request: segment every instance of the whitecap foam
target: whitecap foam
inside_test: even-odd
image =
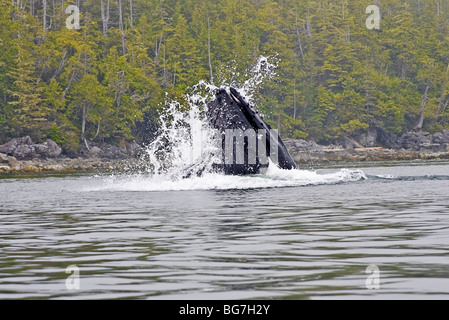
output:
[[[393,175],[389,174],[383,174],[379,175],[374,175],[373,177],[380,179],[389,179],[387,180],[397,179],[397,177]]]
[[[104,178],[99,177],[94,179],[89,187],[85,188],[84,191],[138,191],[147,192],[170,191],[220,190],[249,189],[296,187],[314,185],[329,185],[367,180],[367,178],[363,171],[357,170],[342,169],[334,173],[320,174],[314,171],[300,170],[283,170],[271,164],[265,175],[239,176],[234,176],[215,173],[207,173],[200,177],[194,177],[187,179],[179,179],[175,180],[163,175],[156,175],[152,176],[144,174],[111,176]]]

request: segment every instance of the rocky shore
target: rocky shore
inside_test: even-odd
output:
[[[311,164],[342,163],[359,162],[394,161],[429,160],[449,159],[449,131],[447,130],[433,134],[422,132],[410,132],[398,137],[387,136],[382,132],[374,130],[356,139],[347,137],[340,139],[339,144],[325,146],[319,145],[312,141],[298,140],[286,140],[285,144],[295,161],[298,165]]]
[[[347,138],[341,139],[338,144],[325,146],[317,144],[313,141],[299,140],[285,140],[285,145],[298,165],[316,165],[338,163],[389,161],[426,160],[449,159],[449,130],[434,134],[424,133],[407,133],[400,137],[387,140],[374,131],[359,139]],[[64,155],[63,151],[53,140],[48,140],[42,143],[36,144],[28,137],[14,139],[0,146],[0,174],[5,173],[61,172],[97,172],[118,171],[141,168],[145,165],[139,156],[140,147],[136,143],[128,144],[124,146],[100,145],[92,145],[89,149],[81,150],[78,157],[69,157]],[[384,142],[380,145],[379,140]]]
[[[449,148],[438,150],[427,149],[413,150],[399,149],[401,150],[379,147],[375,147],[347,149],[337,146],[320,146],[313,143],[305,142],[311,146],[308,149],[304,147],[304,141],[287,141],[289,151],[295,161],[299,165],[311,165],[335,163],[370,162],[383,161],[383,162],[392,161],[432,160],[438,160],[449,159]],[[300,147],[296,147],[299,143]]]
[[[88,149],[81,149],[78,157],[69,157],[63,154],[63,150],[53,141],[49,139],[42,143],[36,144],[28,137],[13,139],[5,144],[0,145],[0,173],[22,173],[45,172],[99,172],[123,170],[137,167],[141,161],[137,155],[139,146],[134,143],[123,146],[104,145],[93,145]]]
[[[88,159],[79,157],[74,159],[69,158],[47,159],[36,159],[19,161],[15,157],[7,156],[0,154],[0,174],[5,173],[26,173],[49,172],[96,172],[121,171],[136,167],[139,162],[137,159],[108,159],[92,158]]]

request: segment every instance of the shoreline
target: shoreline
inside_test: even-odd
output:
[[[298,165],[325,164],[334,164],[338,163],[342,164],[349,163],[378,162],[410,161],[423,160],[449,160],[449,150],[444,151],[421,150],[417,151],[407,150],[403,149],[399,150],[379,148],[359,148],[351,150],[328,148],[330,149],[325,148],[320,151],[292,151],[291,154],[293,158]]]
[[[115,159],[93,158],[68,158],[46,159],[40,159],[24,160],[20,161],[12,157],[8,157],[9,159],[8,163],[0,163],[0,175],[5,174],[36,173],[66,173],[89,172],[94,172],[96,171],[100,173],[109,172],[126,171],[142,164],[140,159]]]
[[[296,163],[300,166],[314,166],[371,162],[369,163],[384,162],[427,160],[449,160],[449,150],[445,151],[419,150],[420,151],[386,149],[382,148],[358,148],[350,150],[331,147],[325,147],[320,150],[313,150],[309,151],[293,149],[289,150]],[[130,171],[145,167],[145,163],[140,158],[116,159],[92,158],[76,158],[36,159],[19,161],[13,157],[9,157],[4,154],[0,154],[0,175],[10,174],[31,173],[69,173],[96,172],[101,173]]]
[[[429,160],[449,160],[449,129],[433,134],[422,132],[410,132],[396,138],[383,136],[373,130],[369,138],[356,140],[351,138],[344,138],[335,145],[320,145],[312,140],[292,139],[284,139],[285,146],[295,162],[300,167],[319,167],[331,165],[341,165],[357,163],[395,162],[404,161]],[[145,154],[141,146],[134,141],[123,146],[105,144],[92,146],[90,150],[81,150],[77,157],[67,157],[60,146],[50,139],[42,143],[34,144],[30,136],[15,138],[0,146],[0,175],[11,173],[37,173],[41,172],[60,173],[93,172],[103,173],[114,172],[134,172],[145,171],[149,163],[141,157]],[[379,143],[381,139],[385,143]]]

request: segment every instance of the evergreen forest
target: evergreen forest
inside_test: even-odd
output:
[[[278,65],[276,76],[257,91],[257,105],[272,126],[279,129],[283,138],[300,138],[328,144],[343,136],[354,136],[376,126],[394,137],[410,131],[438,132],[449,127],[449,0],[144,0],[0,0],[0,145],[12,138],[29,135],[35,142],[50,138],[62,146],[66,154],[76,154],[81,145],[90,141],[118,144],[148,140],[157,131],[158,115],[167,97],[181,101],[190,88],[201,80],[213,82],[226,75],[230,67],[234,70],[248,71],[260,56],[274,57]],[[371,4],[380,9],[379,28],[368,27],[373,11],[366,10]],[[75,17],[79,8],[79,26]]]

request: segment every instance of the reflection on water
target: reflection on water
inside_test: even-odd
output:
[[[304,175],[287,178],[277,175],[269,177],[213,177],[184,184],[180,191],[152,192],[154,181],[140,177],[40,177],[29,179],[12,178],[0,180],[0,299],[23,298],[59,298],[220,299],[273,298],[305,299],[310,298],[449,298],[449,199],[449,166],[445,163],[437,165],[363,168],[362,174],[331,169],[317,172],[315,179]],[[366,289],[366,267],[376,264],[380,270],[380,290]],[[66,289],[66,269],[71,264],[80,268],[80,290]],[[228,188],[203,188],[212,185],[228,184]]]

